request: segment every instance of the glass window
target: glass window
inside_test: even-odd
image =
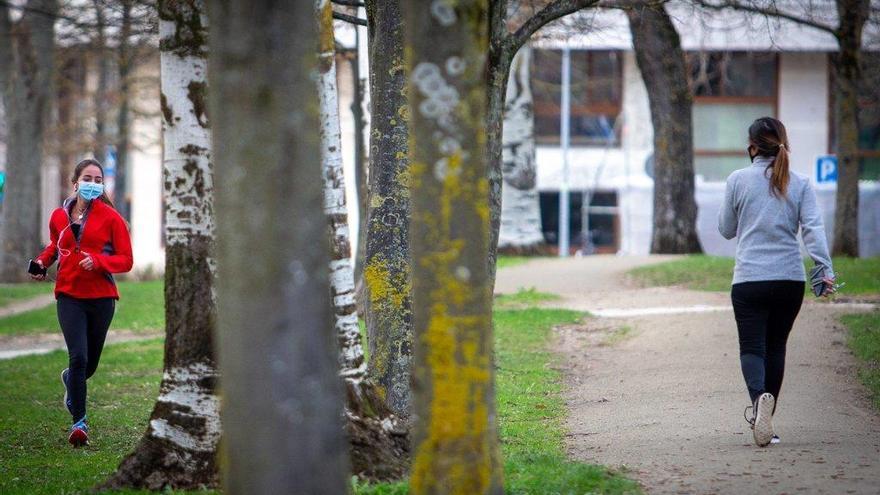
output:
[[[571,140],[572,144],[597,145],[619,144],[619,134],[614,125],[621,111],[622,89],[622,62],[621,51],[598,51],[572,50],[570,54],[571,60],[571,98],[570,119]],[[560,143],[561,85],[561,68],[562,52],[558,50],[534,50],[531,80],[534,100],[536,140],[542,143]]]
[[[880,94],[877,90],[880,85],[880,53],[864,51],[862,55],[862,84],[859,90],[859,107],[857,116],[859,128],[859,153],[860,179],[865,180],[880,180]],[[830,115],[830,150],[833,154],[837,147],[837,124],[834,111]],[[833,71],[831,71],[831,101],[832,109],[836,109],[837,104],[835,84]]]
[[[694,96],[693,112],[695,171],[707,180],[723,180],[734,170],[743,167],[746,162],[747,132],[748,126],[757,118],[765,116],[775,116],[777,85],[777,54],[761,52],[691,52],[686,55],[689,69],[689,83]]]

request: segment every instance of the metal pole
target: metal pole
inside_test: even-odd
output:
[[[558,244],[560,257],[567,257],[569,253],[570,236],[569,227],[569,166],[568,159],[570,132],[570,50],[566,47],[562,51],[561,77],[562,81],[561,96],[561,111],[560,134],[563,158],[562,175],[559,198],[559,235]]]

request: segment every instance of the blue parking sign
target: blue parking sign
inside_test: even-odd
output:
[[[837,179],[837,158],[833,155],[826,155],[817,157],[816,168],[816,179],[818,183],[836,183]]]

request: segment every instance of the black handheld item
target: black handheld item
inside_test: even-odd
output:
[[[48,269],[42,267],[32,259],[29,262],[28,273],[35,275],[46,275]]]
[[[810,272],[810,280],[812,291],[816,297],[822,296],[825,292],[827,287],[825,281],[825,268],[820,265],[816,265]]]

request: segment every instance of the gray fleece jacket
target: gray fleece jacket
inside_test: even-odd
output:
[[[725,198],[719,213],[719,231],[727,240],[737,236],[737,248],[733,284],[754,281],[784,280],[805,281],[805,274],[798,237],[800,229],[806,250],[815,263],[824,267],[828,276],[834,278],[823,222],[809,178],[791,171],[786,197],[781,197],[771,194],[768,166],[774,158],[761,156],[756,158],[750,167],[734,171],[727,179]]]

